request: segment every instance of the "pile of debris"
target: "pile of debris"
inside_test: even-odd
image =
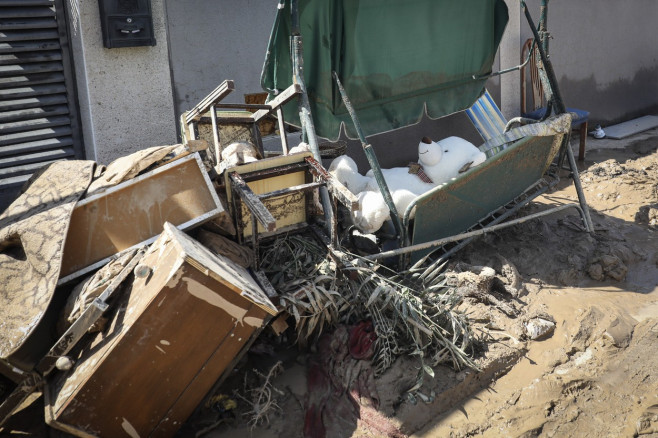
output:
[[[76,435],[118,436],[127,433],[173,435],[210,390],[279,311],[247,269],[253,259],[250,249],[218,234],[230,221],[201,157],[208,144],[200,140],[180,145],[150,148],[119,159],[105,168],[88,161],[66,161],[53,163],[34,176],[21,195],[0,217],[2,249],[0,309],[0,350],[4,388],[1,410],[3,423],[20,403],[35,390],[44,391],[48,424]]]
[[[442,269],[396,272],[334,244],[350,225],[326,219],[317,190],[325,189],[349,210],[359,207],[353,195],[315,161],[305,145],[289,150],[284,139],[282,155],[266,157],[257,130],[259,114],[216,115],[224,130],[208,129],[207,110],[194,109],[181,117],[187,124],[185,144],[149,148],[119,159],[105,167],[90,161],[57,161],[38,172],[27,183],[20,197],[0,216],[0,274],[3,286],[0,295],[0,420],[3,424],[23,401],[34,392],[44,392],[46,423],[76,436],[174,435],[199,406],[221,406],[224,412],[244,401],[249,407],[253,426],[267,421],[269,411],[277,408],[276,390],[268,383],[278,369],[276,364],[260,375],[259,382],[228,398],[219,388],[259,336],[272,337],[317,352],[310,361],[307,430],[312,435],[323,429],[331,412],[357,418],[370,417],[372,427],[383,427],[373,379],[387,371],[399,356],[419,357],[418,383],[406,391],[412,396],[439,363],[448,363],[456,369],[477,368],[471,357],[474,343],[467,318],[455,309],[463,298],[447,281]],[[398,434],[396,426],[388,424],[391,436]],[[329,393],[340,393],[347,397],[325,397]]]

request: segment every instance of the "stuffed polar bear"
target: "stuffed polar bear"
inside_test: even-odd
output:
[[[449,137],[436,143],[427,137],[423,137],[419,145],[419,163],[422,170],[411,174],[409,166],[381,170],[388,187],[398,214],[402,217],[408,207],[416,197],[430,190],[436,186],[447,182],[469,169],[478,165],[486,160],[486,155],[471,143],[459,137]],[[375,233],[391,215],[381,194],[372,169],[364,176],[358,173],[357,164],[349,157],[344,155],[335,159],[330,165],[329,172],[359,198],[361,210],[354,213],[354,224],[365,233]]]

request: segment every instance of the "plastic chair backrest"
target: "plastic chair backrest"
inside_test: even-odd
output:
[[[485,141],[503,134],[507,122],[502,113],[487,90],[485,89],[483,94],[480,97],[466,112],[469,118],[472,122],[477,130]]]

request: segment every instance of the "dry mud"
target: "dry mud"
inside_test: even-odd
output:
[[[462,308],[472,316],[475,329],[483,340],[477,361],[481,372],[437,368],[434,379],[427,379],[414,398],[405,394],[416,382],[418,363],[410,358],[399,359],[387,373],[377,380],[381,412],[405,434],[418,437],[508,436],[513,437],[658,437],[658,242],[656,209],[658,205],[658,136],[654,135],[622,148],[590,151],[580,173],[595,227],[594,235],[585,233],[576,210],[542,218],[480,238],[460,253],[452,268],[479,273],[482,267],[493,267],[500,282],[485,299],[476,295],[466,298]],[[286,394],[279,399],[281,411],[272,415],[268,426],[251,429],[239,419],[230,427],[223,426],[206,436],[302,436],[306,390],[304,358],[299,356],[273,383]],[[543,197],[529,212],[538,211],[548,205],[577,202],[575,189],[565,174],[557,189]],[[359,421],[341,428],[336,436],[381,436]],[[529,339],[528,324],[539,319],[551,326],[547,333],[535,340]],[[516,269],[519,290],[504,289],[514,281],[506,270]]]

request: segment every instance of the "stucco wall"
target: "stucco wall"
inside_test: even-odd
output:
[[[586,109],[591,112],[591,120],[605,125],[647,114],[655,114],[658,110],[658,47],[655,34],[655,24],[658,17],[658,3],[654,0],[637,0],[630,2],[591,0],[567,1],[553,0],[549,4],[548,29],[553,37],[550,41],[550,55],[558,78],[560,89],[568,106]],[[540,0],[532,0],[528,2],[534,20],[538,23]],[[522,41],[532,36],[522,16]]]
[[[241,103],[244,93],[260,91],[259,80],[267,42],[276,11],[276,2],[269,0],[152,0],[157,46],[151,47],[116,49],[103,49],[101,40],[97,1],[68,0],[71,35],[87,156],[105,162],[143,147],[176,142],[177,115],[193,106],[225,79],[234,79],[237,90],[225,101]],[[658,111],[658,48],[655,43],[653,25],[658,13],[658,2],[651,0],[624,2],[585,0],[570,2],[552,0],[549,7],[549,29],[552,35],[551,58],[567,105],[590,110],[592,121],[605,125]],[[498,63],[503,69],[519,62],[521,44],[531,35],[517,1],[507,0],[510,7],[510,22]],[[518,72],[490,81],[489,87],[508,117],[518,113],[519,87]],[[528,0],[534,18],[538,22],[540,0]],[[430,122],[418,128],[435,130]]]
[[[103,48],[100,23],[98,1],[68,0],[69,24],[85,146],[87,158],[106,164],[120,156],[151,146],[176,143],[176,122],[173,104],[172,85],[169,64],[165,19],[164,0],[151,0],[156,46],[110,49]]]
[[[174,83],[174,98],[178,114],[191,108],[226,79],[235,80],[236,90],[226,98],[225,102],[244,102],[243,94],[262,91],[260,85],[260,76],[270,33],[277,10],[277,2],[269,0],[198,0],[166,0],[171,59],[171,66]]]

